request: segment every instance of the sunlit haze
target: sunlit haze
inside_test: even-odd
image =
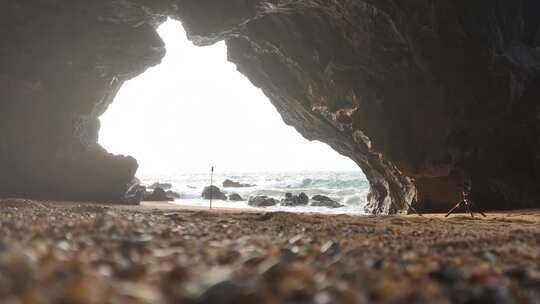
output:
[[[253,86],[246,77],[236,71],[235,65],[227,61],[226,47],[223,42],[207,47],[195,47],[187,39],[181,24],[175,21],[168,21],[159,28],[159,33],[166,44],[167,54],[160,65],[148,70],[142,75],[124,84],[113,103],[101,118],[100,142],[109,152],[134,156],[139,162],[139,176],[180,172],[206,172],[212,164],[221,172],[258,171],[280,171],[359,170],[355,163],[331,149],[328,145],[317,141],[311,142],[302,137],[294,128],[285,124],[275,108],[261,91]]]

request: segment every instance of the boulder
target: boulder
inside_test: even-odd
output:
[[[169,198],[175,199],[179,199],[181,198],[180,194],[174,191],[170,190],[166,191],[166,193]]]
[[[223,187],[226,188],[236,188],[253,187],[257,185],[247,184],[243,184],[239,182],[233,181],[229,179],[226,179],[223,183]]]
[[[223,200],[227,200],[227,196],[216,186],[212,186],[214,185],[205,187],[202,193],[202,197],[205,199],[210,200],[208,199]]]
[[[149,193],[147,191],[143,199],[145,201],[173,201],[174,199],[169,197],[163,188],[155,188],[151,194],[147,194]]]
[[[245,200],[239,195],[240,194],[234,193],[230,195],[229,196],[229,200],[232,201],[241,201]]]
[[[339,208],[345,206],[337,202],[326,196],[320,195],[316,195],[312,197],[313,203],[312,201],[311,206],[323,207],[334,208]]]
[[[293,195],[290,193],[286,193],[285,195],[285,199],[282,200],[281,203],[282,206],[304,206],[308,204],[309,203],[309,199],[307,195],[303,192],[298,195]]]
[[[316,195],[312,197],[312,200],[317,201],[328,201],[333,200],[327,196],[321,195]]]
[[[274,200],[276,199],[265,196],[257,196],[255,197],[251,197],[248,202],[248,205],[255,207],[266,207],[273,206],[277,204],[277,200]]]

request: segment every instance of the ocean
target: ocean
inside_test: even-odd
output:
[[[238,208],[257,209],[269,211],[305,212],[314,213],[341,214],[365,214],[364,207],[366,203],[366,198],[369,188],[369,184],[365,176],[360,171],[336,172],[264,172],[232,173],[214,172],[214,184],[227,194],[236,193],[241,195],[244,200],[239,202],[214,200],[212,204],[216,208]],[[210,185],[210,173],[183,173],[160,176],[145,176],[140,179],[145,186],[156,182],[173,184],[172,190],[180,194],[181,198],[176,200],[175,204],[191,206],[208,206],[210,201],[202,199],[201,194],[204,187]],[[306,206],[288,207],[279,205],[265,208],[256,208],[248,205],[247,200],[253,196],[264,195],[281,200],[289,192],[296,195],[302,192],[306,193],[310,198],[315,195],[325,195],[344,205],[344,207],[334,209],[323,207]],[[243,188],[223,188],[222,182],[227,179],[246,184],[255,184],[255,187]]]

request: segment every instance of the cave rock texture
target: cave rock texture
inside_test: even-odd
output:
[[[227,43],[229,60],[266,94],[285,120],[307,138],[326,142],[339,152],[351,158],[363,169],[371,184],[368,208],[373,213],[392,213],[408,210],[408,202],[424,210],[445,209],[459,198],[459,182],[472,180],[472,196],[483,209],[501,209],[540,206],[540,72],[540,3],[535,0],[283,0],[24,0],[4,0],[0,5],[0,138],[0,195],[52,199],[122,201],[127,187],[136,172],[137,164],[133,158],[108,154],[98,143],[99,117],[106,109],[123,83],[159,63],[165,52],[164,44],[154,30],[169,17],[182,21],[193,44],[204,46],[223,40]]]

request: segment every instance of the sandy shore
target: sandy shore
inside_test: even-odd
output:
[[[164,203],[146,203],[139,207],[19,200],[2,200],[0,204],[0,298],[2,303],[540,303],[540,211],[529,211],[489,214],[487,219],[458,215],[445,220],[442,215],[387,217],[256,212],[252,210],[190,208]]]

